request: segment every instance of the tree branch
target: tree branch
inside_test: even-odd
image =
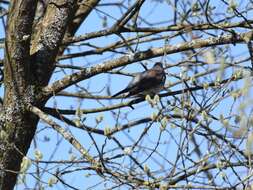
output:
[[[68,75],[61,79],[48,86],[43,89],[43,93],[41,99],[48,98],[54,94],[59,92],[64,89],[76,83],[89,78],[98,74],[109,71],[109,70],[135,62],[156,57],[161,56],[165,53],[167,54],[171,54],[192,49],[197,48],[207,47],[215,45],[221,45],[235,43],[243,42],[243,37],[249,33],[245,33],[239,34],[236,36],[232,35],[228,35],[216,37],[212,37],[204,40],[198,39],[183,43],[174,46],[172,45],[168,45],[164,47],[156,48],[136,53],[132,55],[126,55],[114,60],[105,62],[102,64],[92,67],[84,69],[83,70],[70,75]]]
[[[35,75],[37,78],[37,83],[41,86],[45,86],[47,85],[55,66],[55,60],[58,53],[59,47],[65,34],[65,32],[69,23],[72,19],[74,15],[74,11],[77,4],[77,0],[64,0],[58,1],[54,0],[48,4],[45,14],[42,21],[37,24],[36,29],[36,34],[34,35],[31,47],[31,52],[33,60],[34,66]]]

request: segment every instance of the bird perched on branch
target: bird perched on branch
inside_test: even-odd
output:
[[[161,62],[157,62],[152,68],[146,71],[137,74],[128,85],[126,88],[113,95],[112,97],[115,97],[121,94],[125,93],[125,97],[136,96],[144,96],[148,95],[153,96],[158,93],[163,89],[166,77],[164,69]]]

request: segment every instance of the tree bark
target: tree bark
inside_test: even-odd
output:
[[[13,189],[20,169],[20,165],[29,148],[35,133],[39,118],[27,110],[27,105],[34,105],[38,107],[43,107],[47,100],[39,101],[37,97],[40,92],[41,87],[46,86],[48,83],[55,67],[55,61],[59,55],[64,52],[65,47],[60,48],[63,38],[71,38],[75,33],[81,24],[100,0],[90,0],[85,2],[85,4],[78,4],[76,0],[53,0],[47,3],[45,13],[41,15],[41,19],[37,22],[34,21],[35,14],[38,2],[37,0],[13,0],[9,8],[7,32],[5,47],[4,76],[5,90],[3,107],[4,108],[0,115],[1,132],[0,139],[0,189],[9,190]]]
[[[13,189],[23,156],[26,154],[35,131],[38,118],[33,115],[28,113],[25,108],[25,101],[32,101],[33,97],[31,80],[33,82],[31,73],[30,44],[30,36],[32,31],[32,27],[37,1],[31,0],[21,1],[23,0],[13,0],[9,9],[8,22],[5,45],[4,76],[5,89],[4,100],[4,124],[1,131],[2,135],[0,141],[1,146],[0,149],[0,165],[1,169],[0,178],[0,189],[9,190]]]
[[[12,0],[9,10],[7,32],[5,45],[4,78],[5,87],[4,104],[4,110],[1,114],[2,118],[1,136],[0,143],[0,166],[1,170],[0,177],[0,189],[10,190],[14,188],[22,159],[26,154],[29,148],[35,133],[38,122],[38,117],[28,111],[26,107],[28,103],[40,107],[44,105],[46,101],[40,102],[36,101],[36,96],[39,92],[40,87],[47,85],[53,71],[56,57],[68,24],[72,20],[74,13],[74,8],[78,2],[74,0],[69,0],[51,1],[48,5],[39,29],[35,35],[32,34],[33,30],[33,21],[37,5],[37,1],[33,0]],[[31,36],[35,37],[31,43]],[[32,45],[30,50],[30,43]]]

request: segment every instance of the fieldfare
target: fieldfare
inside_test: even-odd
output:
[[[137,74],[128,85],[126,88],[113,95],[112,97],[115,97],[121,94],[125,93],[124,97],[137,96],[144,96],[148,95],[153,96],[158,93],[163,89],[166,77],[165,72],[164,70],[161,62],[157,62],[151,69]]]

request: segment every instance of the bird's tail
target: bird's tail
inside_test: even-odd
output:
[[[127,89],[123,89],[125,90],[122,90],[115,94],[110,97],[117,97],[119,95],[127,92]]]

